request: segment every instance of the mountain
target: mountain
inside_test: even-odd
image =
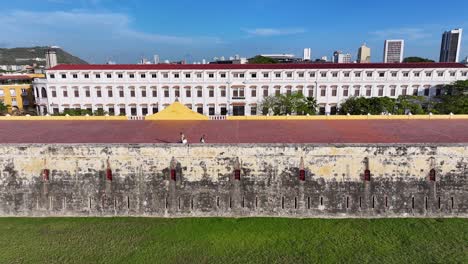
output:
[[[49,47],[30,47],[28,48],[0,48],[0,65],[31,65],[35,63],[39,65],[45,65],[45,54]],[[88,64],[87,62],[59,48],[54,48],[57,54],[58,64]]]

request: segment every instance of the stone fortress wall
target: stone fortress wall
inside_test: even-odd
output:
[[[0,152],[0,216],[115,216],[208,217],[216,216],[231,217],[269,216],[277,217],[468,217],[468,144],[240,144],[208,144],[204,145],[148,144],[1,144]]]

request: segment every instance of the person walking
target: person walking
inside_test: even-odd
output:
[[[204,144],[205,142],[205,136],[204,133],[200,139],[200,143]]]

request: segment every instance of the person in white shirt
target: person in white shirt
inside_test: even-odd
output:
[[[184,133],[181,132],[180,135],[180,143],[185,144],[189,143],[188,142],[187,138],[185,137]]]

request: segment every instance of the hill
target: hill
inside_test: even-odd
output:
[[[11,49],[4,48],[0,48],[0,65],[31,65],[35,63],[39,65],[45,65],[45,54],[48,47],[28,47],[24,48],[9,48]],[[56,48],[57,55],[57,59],[59,64],[88,64],[87,62],[59,48]],[[42,61],[37,61],[36,58],[42,59]]]

